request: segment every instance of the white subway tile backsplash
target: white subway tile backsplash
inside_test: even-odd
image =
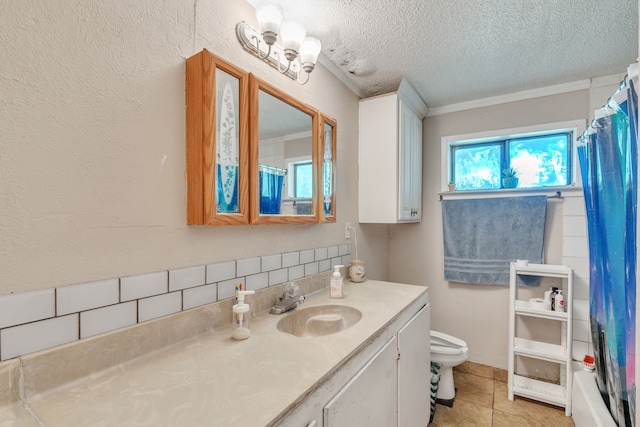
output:
[[[21,324],[53,317],[55,316],[55,289],[47,289],[43,290],[0,296],[0,328]]]
[[[589,292],[589,281],[586,279],[578,277],[574,277],[574,296],[573,294],[574,299],[583,299],[588,300],[590,297]]]
[[[229,280],[218,283],[218,300],[221,300],[230,298],[235,297],[235,289],[236,285],[242,285],[244,289],[246,289],[245,284],[245,278],[238,278]]]
[[[588,258],[589,254],[588,247],[588,241],[586,237],[563,237],[563,257],[579,257]]]
[[[589,310],[590,312],[589,303],[589,299],[578,299],[574,298],[573,305],[574,303],[573,314],[573,320],[582,320],[589,321]]]
[[[300,251],[300,264],[304,264],[312,262],[315,260],[315,251],[313,250],[302,250],[304,251]]]
[[[245,289],[256,290],[328,271],[335,265],[351,263],[351,248],[348,244],[276,254],[193,267],[182,268],[67,286],[13,295],[0,296],[0,359],[4,360],[72,341],[111,331],[194,307],[234,297],[236,286],[241,284]]]
[[[277,255],[263,256],[262,259],[262,267],[261,271],[266,272],[282,268],[282,254],[275,254]]]
[[[264,288],[269,285],[269,275],[266,271],[265,273],[261,273],[249,276],[246,277],[246,290],[256,290]]]
[[[341,264],[345,266],[350,265],[351,261],[351,255],[349,254],[341,257]]]
[[[318,273],[319,263],[317,262],[313,262],[304,265],[304,275],[307,276],[313,275]]]
[[[572,351],[573,356],[572,356],[574,360],[582,361],[583,360],[585,355],[590,353],[589,352],[589,344],[585,342],[574,340],[573,341],[573,353]]]
[[[298,265],[289,268],[289,272],[288,276],[289,276],[288,280],[294,280],[299,279],[305,276],[305,270],[304,265]]]
[[[589,257],[566,257],[566,255],[563,259],[563,264],[573,269],[574,271],[574,277],[580,277],[584,278],[588,280],[590,273]]]
[[[585,342],[589,342],[590,338],[590,325],[589,321],[583,320],[573,320],[573,339],[579,341]]]
[[[269,272],[269,286],[272,286],[287,282],[288,280],[288,270],[289,269],[286,268],[282,269],[276,270]]]
[[[342,256],[349,254],[350,254],[350,245],[346,244],[348,245],[340,245],[339,248],[339,255]]]
[[[566,216],[566,214],[563,218],[563,234],[565,237],[570,236],[587,236],[586,217],[584,216]]]
[[[127,302],[83,312],[80,313],[80,338],[84,338],[115,330],[121,328],[132,325],[137,323],[137,303],[134,301]]]
[[[578,215],[582,215],[582,216],[586,215],[585,206],[583,197],[564,197],[563,206],[563,212],[564,216]]]
[[[327,250],[327,257],[330,258],[334,258],[338,256],[339,256],[339,247],[337,246],[329,246]]]
[[[182,292],[172,292],[169,293],[142,299],[138,300],[138,322],[141,322],[182,311]]]
[[[204,266],[198,266],[169,270],[169,292],[171,292],[192,287],[204,285],[205,283],[206,267]]]
[[[331,270],[331,261],[330,259],[326,259],[319,262],[319,266],[318,268],[319,272],[323,272]]]
[[[230,261],[228,262],[210,264],[206,266],[206,283],[209,284],[226,280],[236,278],[236,261]]]
[[[326,248],[317,248],[319,249],[315,249],[315,261],[319,261],[324,260],[328,258],[328,249]]]
[[[166,271],[152,273],[120,278],[120,301],[128,301],[160,294],[168,292],[168,272]]]
[[[69,315],[35,322],[0,330],[0,360],[5,360],[26,354],[74,341],[79,339],[78,331],[79,327],[78,321],[79,315],[76,313]]]
[[[297,252],[291,252],[282,254],[282,266],[283,268],[295,266],[300,264],[300,253],[296,251]]]
[[[217,284],[210,284],[202,286],[186,289],[183,292],[183,310],[186,310],[195,307],[211,303],[217,301]]]
[[[237,277],[247,276],[261,272],[261,257],[252,258],[237,260]]]
[[[119,279],[106,280],[87,283],[56,288],[56,314],[59,316],[91,309],[114,304],[119,302]]]

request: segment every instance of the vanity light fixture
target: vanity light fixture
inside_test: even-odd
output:
[[[239,41],[245,50],[277,69],[280,73],[286,75],[301,84],[306,84],[309,79],[309,74],[314,70],[321,47],[321,43],[318,39],[311,37],[306,37],[306,31],[304,26],[294,21],[283,21],[281,8],[274,4],[266,4],[256,10],[256,17],[262,31],[261,33],[245,22],[238,23],[236,27],[236,33]],[[278,46],[275,41],[280,34],[283,46]],[[302,70],[306,75],[306,81],[301,79]]]

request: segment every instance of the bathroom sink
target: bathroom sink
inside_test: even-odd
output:
[[[356,324],[362,318],[362,313],[358,310],[352,307],[339,305],[320,305],[296,310],[279,321],[277,325],[278,330],[287,333],[300,337],[308,337],[330,335],[345,330]]]

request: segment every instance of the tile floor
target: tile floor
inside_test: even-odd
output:
[[[428,427],[550,427],[574,427],[573,418],[565,416],[563,408],[553,406],[516,396],[513,402],[509,400],[507,395],[506,372],[482,365],[470,364],[468,362],[454,369],[454,382],[457,390],[454,404],[452,408],[437,404],[433,422]]]

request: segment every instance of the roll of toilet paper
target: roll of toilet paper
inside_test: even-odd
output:
[[[551,310],[551,302],[545,300],[541,298],[533,298],[529,299],[529,308],[541,310]]]

